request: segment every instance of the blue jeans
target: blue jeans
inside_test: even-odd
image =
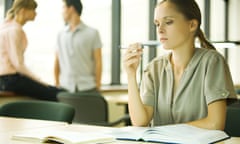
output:
[[[58,87],[44,85],[24,75],[17,73],[15,74],[13,74],[0,76],[0,90],[3,91],[8,91],[13,92],[17,94],[31,97],[36,99],[43,100],[53,101],[57,101],[56,95],[60,92],[65,90],[61,89],[57,88]]]

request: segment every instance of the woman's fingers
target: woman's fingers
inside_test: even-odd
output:
[[[134,64],[138,63],[139,61],[139,59],[131,59],[127,61],[126,60],[125,64],[128,68],[129,67],[133,65]]]
[[[128,53],[132,53],[140,51],[142,51],[142,47],[140,43],[137,43],[129,45],[129,47],[126,52]]]
[[[142,53],[142,49],[140,44],[138,43],[134,43],[136,44],[129,45],[129,47],[126,51],[123,58],[123,62],[126,70],[128,74],[132,75],[132,74],[134,75],[135,74],[141,58]]]
[[[141,57],[142,53],[143,52],[129,52],[125,53],[125,54],[123,58],[124,61],[126,61],[133,58],[137,58]]]
[[[133,58],[139,58],[142,54],[142,49],[140,44],[138,43],[134,44],[131,44],[127,50],[124,57],[124,60],[127,60]]]

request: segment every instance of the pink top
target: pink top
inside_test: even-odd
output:
[[[13,74],[17,72],[22,72],[26,74],[26,68],[24,64],[24,52],[27,46],[27,39],[25,33],[22,28],[22,26],[13,20],[9,21],[6,21],[2,24],[0,26],[0,75]]]

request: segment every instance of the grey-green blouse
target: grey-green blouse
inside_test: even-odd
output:
[[[143,77],[140,90],[142,100],[145,105],[153,106],[154,112],[152,122],[153,125],[162,125],[169,124],[182,123],[199,119],[203,118],[207,116],[207,105],[215,101],[228,98],[228,97],[232,98],[236,97],[232,80],[230,72],[227,64],[225,61],[223,56],[214,50],[210,50],[202,48],[196,48],[194,55],[188,65],[183,74],[178,87],[173,98],[173,87],[174,79],[172,67],[170,61],[170,57],[171,53],[160,57],[155,59],[150,62],[144,71]]]

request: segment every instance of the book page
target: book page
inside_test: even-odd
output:
[[[149,128],[145,127],[139,127],[130,126],[126,127],[118,128],[113,129],[111,132],[107,133],[111,135],[114,137],[119,140],[132,140],[137,141],[141,139],[143,135],[143,133]]]
[[[95,142],[109,142],[114,140],[114,138],[112,136],[98,133],[94,132],[95,133],[90,132],[84,133],[79,132],[61,131],[47,131],[47,132],[29,133],[23,133],[17,134],[12,137],[12,139],[17,140],[33,142],[41,142],[54,141],[66,144],[77,144]]]
[[[149,142],[156,142],[171,143],[198,144],[206,144],[211,143],[228,138],[230,137],[223,131],[217,130],[209,130],[200,128],[185,124],[176,124],[174,125],[169,125],[154,127],[131,127],[117,128],[111,133],[116,139],[123,140],[134,140],[136,141],[141,140]]]
[[[193,143],[197,144],[198,143],[202,144],[206,144],[214,142],[219,140],[224,139],[229,137],[224,131],[216,130],[212,130],[204,129],[193,126],[186,124],[177,124],[175,125],[170,125],[162,126],[151,128],[146,131],[145,131],[143,139],[147,140],[148,141],[160,141],[164,142],[165,141],[170,142],[174,142],[189,143],[189,144]]]
[[[44,139],[46,135],[43,133],[18,133],[20,134],[13,135],[12,138],[13,140],[26,141],[36,143],[41,143]]]

